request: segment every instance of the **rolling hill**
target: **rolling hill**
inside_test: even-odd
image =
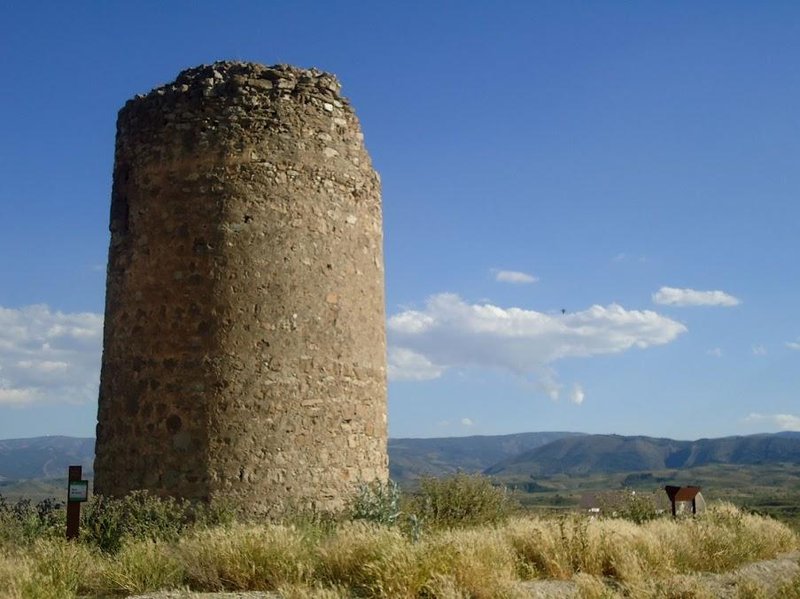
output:
[[[391,478],[395,480],[410,480],[424,475],[441,476],[462,471],[470,473],[482,472],[498,462],[545,445],[559,439],[583,435],[582,433],[564,432],[533,432],[494,436],[478,436],[435,438],[408,438],[390,439],[388,445]]]
[[[800,463],[800,435],[764,434],[748,436],[686,441],[638,436],[630,437],[615,435],[586,435],[563,438],[505,459],[484,470],[486,474],[502,477],[513,476],[551,476],[559,474],[581,475],[691,468],[714,464],[731,464],[750,465],[784,463]]]
[[[19,439],[0,440],[0,481],[26,479],[66,478],[68,465],[82,465],[84,473],[91,475],[94,456],[94,438],[78,438],[59,436]]]

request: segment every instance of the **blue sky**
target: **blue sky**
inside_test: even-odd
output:
[[[0,26],[0,381],[0,438],[53,434],[91,436],[94,430],[116,112],[128,98],[171,80],[184,68],[225,58],[318,67],[338,75],[359,116],[383,189],[390,371],[389,408],[391,436],[440,436],[558,430],[667,436],[682,438],[800,429],[800,261],[800,168],[800,5],[793,2],[460,2],[150,2],[16,3],[5,7]]]

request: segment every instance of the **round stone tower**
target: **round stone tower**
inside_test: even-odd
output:
[[[296,507],[337,508],[357,482],[387,478],[385,317],[380,185],[364,146],[358,122],[335,77],[319,71],[235,62],[220,62],[183,71],[176,81],[126,102],[118,117],[110,225],[111,230],[95,467],[95,490],[99,494],[120,495],[136,489],[196,500],[231,502],[247,513],[277,515]]]

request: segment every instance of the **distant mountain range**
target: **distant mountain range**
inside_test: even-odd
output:
[[[583,433],[565,432],[532,432],[506,435],[433,438],[408,438],[390,439],[388,445],[390,469],[390,477],[395,480],[413,479],[424,475],[441,476],[461,471],[471,473],[482,472],[500,462],[542,447],[561,439],[583,436]]]
[[[790,432],[686,441],[640,436],[594,435],[570,432],[538,432],[507,435],[416,439],[389,439],[390,476],[397,481],[410,480],[425,475],[440,476],[462,471],[472,473],[481,472],[502,478],[543,477],[564,474],[576,476],[596,474],[655,471],[666,469],[683,469],[713,464],[732,464],[751,465],[785,463],[800,464],[800,432]],[[91,476],[94,448],[94,438],[39,437],[26,439],[0,440],[0,481],[27,479],[65,478],[68,465],[81,464],[86,475]]]
[[[94,456],[94,448],[95,442],[93,438],[79,438],[59,436],[20,439],[0,440],[0,481],[7,480],[50,478],[66,478],[69,465],[82,465],[84,474],[91,475]]]
[[[800,433],[781,433],[685,441],[640,436],[590,435],[558,439],[548,444],[505,459],[485,469],[484,473],[499,476],[550,476],[558,474],[581,475],[691,468],[713,464],[729,464],[750,465],[784,463],[800,463]]]

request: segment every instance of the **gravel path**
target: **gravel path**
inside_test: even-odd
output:
[[[800,552],[797,551],[781,555],[774,559],[749,564],[731,572],[720,574],[701,574],[678,577],[685,583],[694,579],[706,586],[717,597],[724,599],[737,597],[737,587],[744,581],[765,592],[768,597],[781,586],[800,574]],[[578,597],[576,583],[569,581],[530,581],[522,584],[532,599],[566,599]]]
[[[768,597],[781,586],[800,574],[800,552],[795,551],[781,556],[775,559],[749,564],[730,573],[715,575],[702,575],[703,580],[708,583],[716,596],[722,598],[732,598],[737,597],[736,587],[740,581],[748,581],[759,589],[766,591]]]

